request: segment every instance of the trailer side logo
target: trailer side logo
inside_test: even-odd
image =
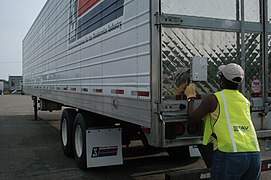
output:
[[[124,0],[70,0],[69,24],[69,43],[72,43],[79,39],[96,30],[100,28],[114,20],[122,16],[123,16],[123,8]]]

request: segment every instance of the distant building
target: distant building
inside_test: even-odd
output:
[[[11,93],[15,91],[19,91],[21,90],[22,82],[22,76],[9,76],[9,82],[8,80],[9,84],[9,89]]]
[[[8,92],[9,94],[9,82],[5,80],[1,79],[0,80],[0,95],[3,94],[7,93]]]

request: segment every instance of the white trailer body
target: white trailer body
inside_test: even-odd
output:
[[[157,112],[160,99],[161,83],[160,75],[161,71],[159,29],[155,26],[156,20],[155,13],[159,10],[158,1],[135,0],[93,1],[47,1],[44,7],[23,41],[23,72],[24,92],[40,98],[114,118],[153,130],[147,136],[150,145],[161,147],[174,146],[179,143],[167,144],[165,140],[165,125]],[[195,138],[182,144],[199,143],[202,137],[191,135]],[[86,10],[84,10],[84,2],[90,3]]]
[[[53,101],[114,117],[127,120],[133,123],[140,124],[147,127],[151,127],[150,84],[150,61],[151,57],[150,44],[150,5],[148,1],[107,1],[100,1],[87,12],[77,14],[76,11],[75,1],[48,1],[38,18],[30,30],[23,43],[24,49],[24,89],[27,93]],[[78,34],[79,29],[76,24],[86,24],[84,18],[92,18],[94,28],[87,28]],[[98,11],[103,6],[112,6],[112,11],[111,9],[100,17],[87,17],[93,15],[90,13]],[[81,28],[85,28],[84,25],[80,25]],[[115,2],[117,5],[113,6]]]
[[[252,115],[259,137],[271,137],[271,130],[269,95],[269,79],[271,26],[267,19],[271,18],[265,7],[271,6],[265,1],[261,2],[255,1],[251,2],[251,6],[239,6],[242,1],[230,0],[226,2],[222,0],[208,2],[199,0],[189,1],[165,0],[48,0],[23,41],[23,72],[24,92],[36,97],[63,105],[74,107],[80,110],[92,112],[142,127],[149,145],[168,148],[202,143],[202,126],[195,127],[188,125],[187,120],[186,98],[182,94],[178,94],[179,87],[189,82],[190,76],[194,78],[199,96],[196,102],[200,103],[202,97],[219,89],[218,80],[216,76],[217,67],[222,64],[232,62],[238,62],[245,69],[246,77],[241,90],[252,103]],[[255,77],[263,83],[257,88],[258,92],[251,92],[250,80]],[[201,62],[206,62],[208,66],[201,67]],[[241,12],[245,12],[244,19],[240,17]],[[252,11],[247,11],[249,7],[256,8]]]

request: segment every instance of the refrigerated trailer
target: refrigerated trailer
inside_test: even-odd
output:
[[[266,0],[249,2],[230,0],[226,2],[222,0],[208,1],[195,0],[191,1],[165,0],[48,0],[23,40],[23,85],[25,93],[32,95],[36,117],[38,110],[47,111],[60,110],[67,106],[63,111],[61,119],[61,142],[65,155],[74,156],[81,168],[117,164],[122,163],[121,150],[122,144],[129,144],[130,140],[140,138],[145,146],[165,148],[173,156],[185,157],[185,151],[189,145],[201,144],[203,129],[202,125],[193,126],[187,123],[187,102],[183,92],[184,87],[192,80],[197,86],[197,95],[196,104],[200,104],[203,97],[220,89],[216,75],[217,67],[222,64],[233,62],[240,64],[245,70],[245,79],[240,90],[251,101],[253,122],[257,130],[259,138],[265,139],[266,147],[270,144],[271,131],[269,89],[270,85],[269,72],[271,59],[270,50],[271,28],[267,7],[271,6]],[[251,82],[252,78],[260,80],[261,84],[256,84],[257,93],[251,93]]]

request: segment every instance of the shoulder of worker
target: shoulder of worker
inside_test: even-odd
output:
[[[218,101],[215,95],[213,94],[211,94],[207,96],[202,100],[202,104],[205,105],[207,105],[205,106],[209,109],[209,113],[210,112],[216,111],[215,110],[217,107]]]

